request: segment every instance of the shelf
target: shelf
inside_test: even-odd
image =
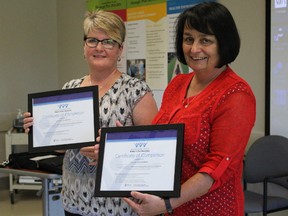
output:
[[[15,146],[19,146],[28,145],[28,135],[24,133],[17,133],[11,129],[5,134],[5,138],[6,158],[8,159],[10,154],[13,153],[13,150]],[[19,178],[19,176],[14,174],[9,173],[9,189],[11,198],[11,202],[13,205],[14,201],[14,191],[17,190],[40,190],[42,186],[41,184],[21,183],[18,182]]]

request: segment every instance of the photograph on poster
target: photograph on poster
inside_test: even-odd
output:
[[[131,75],[130,76],[138,78],[145,81],[146,80],[146,76],[145,63],[146,65],[145,59],[136,59],[132,60],[127,60],[127,74]]]
[[[187,74],[189,72],[189,68],[188,66],[181,63],[179,61],[176,56],[176,53],[174,52],[169,52],[168,55],[168,82],[170,82],[176,75],[181,74]]]

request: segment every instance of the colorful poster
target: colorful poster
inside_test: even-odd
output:
[[[135,7],[127,9],[127,73],[133,76],[137,77],[146,81],[153,90],[161,90],[165,88],[167,84],[167,38],[166,5],[166,1],[163,3],[153,4],[160,1],[150,1],[150,5]],[[126,5],[132,5],[131,2]]]
[[[204,0],[129,0],[125,1],[113,0],[87,0],[87,6],[89,10],[97,8],[114,12],[120,16],[125,21],[127,33],[126,36],[123,53],[120,62],[118,62],[119,71],[126,72],[130,75],[145,80],[152,90],[164,90],[170,80],[176,75],[182,73],[187,73],[191,71],[186,64],[184,65],[178,61],[175,52],[175,25],[178,15],[184,10],[193,5],[203,1]]]

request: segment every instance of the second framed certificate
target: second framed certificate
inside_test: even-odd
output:
[[[85,87],[52,91],[47,92],[28,94],[28,111],[33,115],[33,125],[28,136],[28,147],[30,152],[36,152],[56,150],[79,148],[86,146],[93,145],[96,143],[96,137],[98,136],[99,124],[99,111],[98,90],[98,86],[92,86],[88,87]]]
[[[134,126],[126,127],[102,128],[97,172],[95,190],[95,196],[102,197],[121,197],[125,196],[129,197],[131,191],[138,191],[156,195],[163,197],[176,197],[180,196],[180,191],[181,185],[180,181],[181,177],[183,135],[184,128],[184,124],[169,124],[165,125]]]

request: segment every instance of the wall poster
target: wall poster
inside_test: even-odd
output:
[[[132,76],[145,80],[152,90],[164,90],[168,83],[176,74],[183,73],[187,73],[192,70],[187,66],[182,64],[177,60],[174,47],[175,29],[175,21],[180,13],[187,8],[202,1],[203,0],[120,0],[87,0],[87,9],[89,10],[100,9],[110,11],[119,15],[125,23],[127,32],[124,44],[124,49],[118,67],[120,71],[125,72]]]

